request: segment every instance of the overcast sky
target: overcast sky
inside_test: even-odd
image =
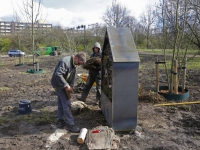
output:
[[[106,10],[106,8],[111,6],[112,2],[112,0],[42,0],[42,13],[41,19],[46,20],[46,23],[49,23],[55,25],[53,26],[60,25],[63,27],[76,27],[79,25],[84,25],[88,26],[89,24],[100,23],[104,23],[102,19],[101,18]],[[13,10],[17,11],[19,15],[21,14],[18,6],[22,6],[22,2],[28,0],[0,0],[0,17],[1,21],[17,21],[13,18],[14,14]],[[131,14],[135,16],[135,17],[139,17],[140,15],[145,9],[147,5],[154,5],[156,1],[157,2],[160,0],[117,0],[117,2],[119,2],[130,10],[131,10]],[[37,0],[33,0],[37,2],[39,1]]]

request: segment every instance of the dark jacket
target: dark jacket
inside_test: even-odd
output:
[[[55,88],[64,88],[69,85],[73,87],[74,83],[75,76],[76,72],[76,66],[74,65],[73,58],[72,56],[67,56],[65,57],[59,61],[59,62],[54,71],[53,75],[51,79],[51,85]]]
[[[101,77],[101,66],[96,66],[96,69],[92,70],[89,71],[89,75],[92,75],[99,78]],[[95,57],[101,58],[102,56],[102,52],[100,49],[98,53],[93,52],[90,56],[90,58]]]

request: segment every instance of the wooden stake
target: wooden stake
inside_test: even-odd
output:
[[[178,78],[177,71],[177,67],[178,65],[177,60],[174,60],[174,64],[173,68],[174,66],[173,73],[175,74],[173,74],[174,88],[174,94],[178,94],[178,83],[177,76]]]
[[[156,63],[156,92],[159,92],[159,65],[160,64]]]
[[[185,90],[185,86],[186,78],[186,67],[187,59],[186,57],[184,62],[183,69],[183,75],[182,88],[182,92],[186,91]]]
[[[24,64],[24,56],[22,56],[22,64]]]
[[[21,56],[19,56],[19,64],[21,64]]]

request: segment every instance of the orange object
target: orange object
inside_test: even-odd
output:
[[[80,74],[81,79],[86,83],[87,82],[88,74]],[[93,86],[96,86],[96,82],[94,82]]]

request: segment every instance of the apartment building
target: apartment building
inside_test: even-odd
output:
[[[16,34],[23,30],[30,30],[30,32],[32,28],[32,24],[30,23],[23,22],[3,21],[0,20],[0,35],[7,35]],[[52,27],[52,24],[47,24],[43,22],[39,21],[37,21],[34,25],[34,29],[37,30],[39,30],[45,32],[49,31]]]

